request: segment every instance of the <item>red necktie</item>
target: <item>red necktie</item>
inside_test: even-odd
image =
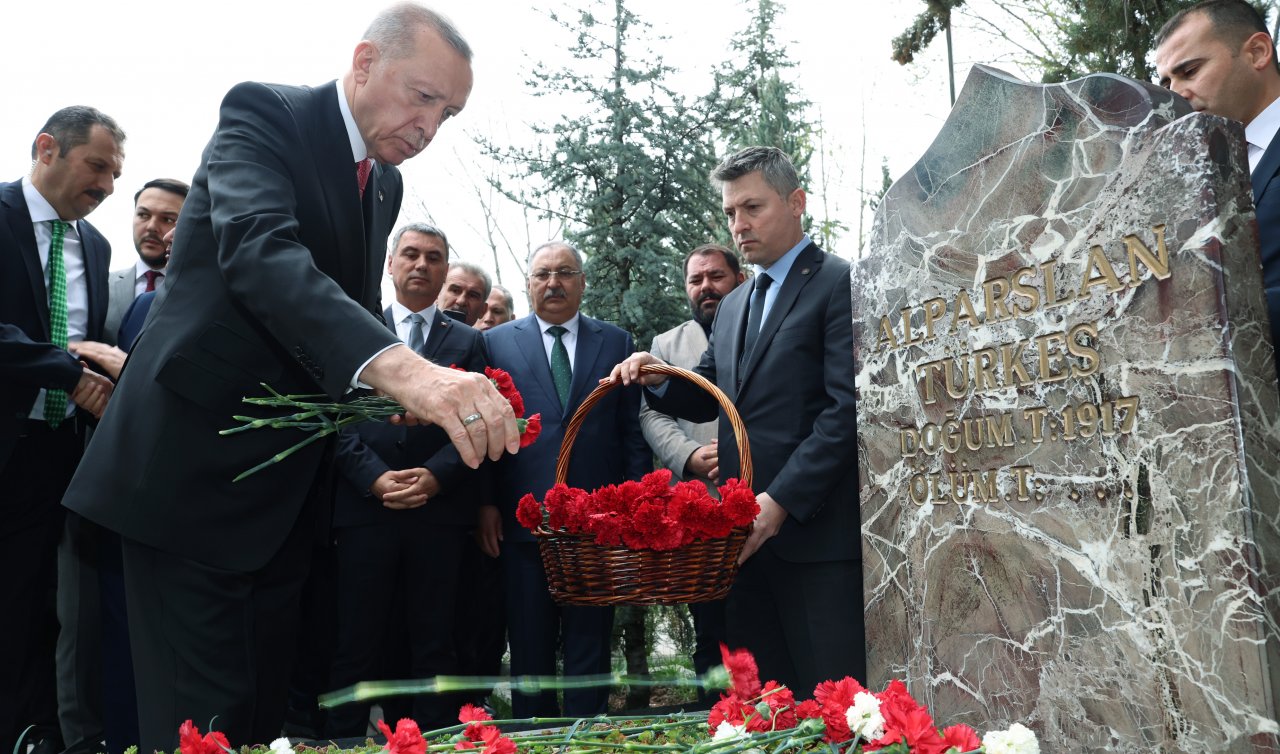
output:
[[[163,273],[155,270],[148,270],[144,272],[144,277],[146,281],[144,292],[153,292],[156,288],[158,278],[163,277]]]
[[[372,164],[372,160],[367,158],[356,163],[357,179],[361,198],[362,198],[371,172]]]

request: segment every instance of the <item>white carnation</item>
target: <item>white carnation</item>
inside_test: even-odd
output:
[[[270,751],[274,754],[293,754],[293,748],[288,738],[286,737],[281,737],[272,741],[270,745]]]
[[[846,710],[846,719],[852,733],[868,741],[876,741],[885,735],[885,720],[880,711],[880,701],[873,694],[863,691],[857,693],[854,698],[854,704]]]
[[[1019,723],[1014,723],[1008,730],[988,732],[982,739],[983,748],[987,754],[1039,754],[1039,748],[1037,739],[1032,731]]]
[[[721,741],[745,739],[750,737],[745,725],[734,725],[726,720],[720,722],[712,737],[712,741]]]

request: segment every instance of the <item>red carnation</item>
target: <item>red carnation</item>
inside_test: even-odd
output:
[[[941,732],[944,744],[944,752],[952,749],[961,754],[979,749],[981,745],[981,741],[977,734],[970,726],[960,724],[948,727]]]
[[[397,723],[394,733],[384,721],[379,720],[377,725],[387,740],[385,750],[391,754],[425,754],[426,748],[425,741],[416,722],[408,718],[402,718]]]
[[[525,423],[520,436],[520,448],[526,447],[537,440],[542,430],[541,414],[539,413],[525,419]]]
[[[531,493],[527,493],[519,500],[516,511],[516,517],[519,523],[529,530],[535,530],[543,524],[543,514],[541,506]]]
[[[460,722],[467,723],[489,721],[493,719],[491,715],[481,707],[468,703],[463,705],[460,709],[458,718]]]
[[[885,747],[906,739],[912,752],[923,754],[940,754],[944,749],[944,742],[927,710],[912,698],[901,680],[893,679],[885,690],[876,695],[881,703],[880,711],[885,720],[885,736],[863,748],[869,751]]]
[[[724,666],[730,674],[732,691],[738,696],[744,699],[753,699],[761,693],[761,685],[758,668],[752,654],[746,649],[731,650],[722,642],[720,646]]]
[[[525,409],[522,397],[515,385],[509,373],[501,369],[485,367],[485,375],[492,380],[500,394],[511,404],[513,411],[517,417],[522,417]]]
[[[798,724],[793,693],[786,686],[780,686],[776,681],[770,680],[764,686],[762,690],[762,698],[769,708],[771,717],[771,725],[773,730],[781,730],[794,728]]]
[[[800,702],[796,707],[796,716],[802,719],[822,719],[822,707],[814,700],[810,699]]]
[[[517,748],[512,740],[502,735],[500,730],[495,726],[485,726],[482,735],[484,746],[483,754],[516,754]]]
[[[180,726],[179,735],[179,751],[183,754],[226,754],[231,751],[228,741],[223,733],[215,731],[211,731],[202,737],[192,720],[188,719]]]
[[[721,502],[734,527],[744,526],[752,521],[759,513],[759,506],[757,502],[755,493],[738,479],[730,479],[723,485],[719,487]]]
[[[814,696],[821,709],[821,715],[825,722],[826,732],[825,740],[831,744],[850,740],[852,735],[847,722],[846,712],[854,703],[855,694],[866,690],[856,680],[847,676],[837,681],[824,681],[815,688]]]

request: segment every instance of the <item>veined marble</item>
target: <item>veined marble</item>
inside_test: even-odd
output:
[[[870,686],[901,676],[940,721],[968,723],[983,731],[1022,721],[1037,731],[1043,752],[1280,752],[1276,694],[1280,689],[1280,431],[1280,410],[1241,125],[1190,110],[1184,101],[1159,88],[1113,75],[1097,75],[1062,85],[1027,85],[991,68],[975,67],[939,137],[911,171],[890,189],[875,220],[870,256],[856,264],[853,279],[865,590]]]

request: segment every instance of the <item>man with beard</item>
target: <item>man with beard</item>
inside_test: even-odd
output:
[[[117,334],[126,312],[137,296],[155,289],[163,277],[170,254],[163,238],[176,226],[177,219],[190,188],[188,184],[174,179],[156,179],[147,182],[135,195],[135,206],[133,222],[133,242],[139,258],[134,266],[113,271],[109,278],[107,315],[102,340],[109,345],[117,345]]]
[[[745,280],[737,255],[720,244],[709,243],[697,247],[688,254],[684,262],[684,280],[693,318],[655,337],[650,353],[675,366],[692,370],[706,351],[712,324],[722,298]],[[714,496],[719,479],[716,421],[697,423],[672,417],[654,410],[642,401],[640,412],[640,422],[644,436],[660,463],[673,472],[673,479],[703,481]],[[718,601],[690,604],[695,627],[695,651],[693,659],[696,672],[702,674],[720,662],[719,644],[724,640],[724,602]]]

